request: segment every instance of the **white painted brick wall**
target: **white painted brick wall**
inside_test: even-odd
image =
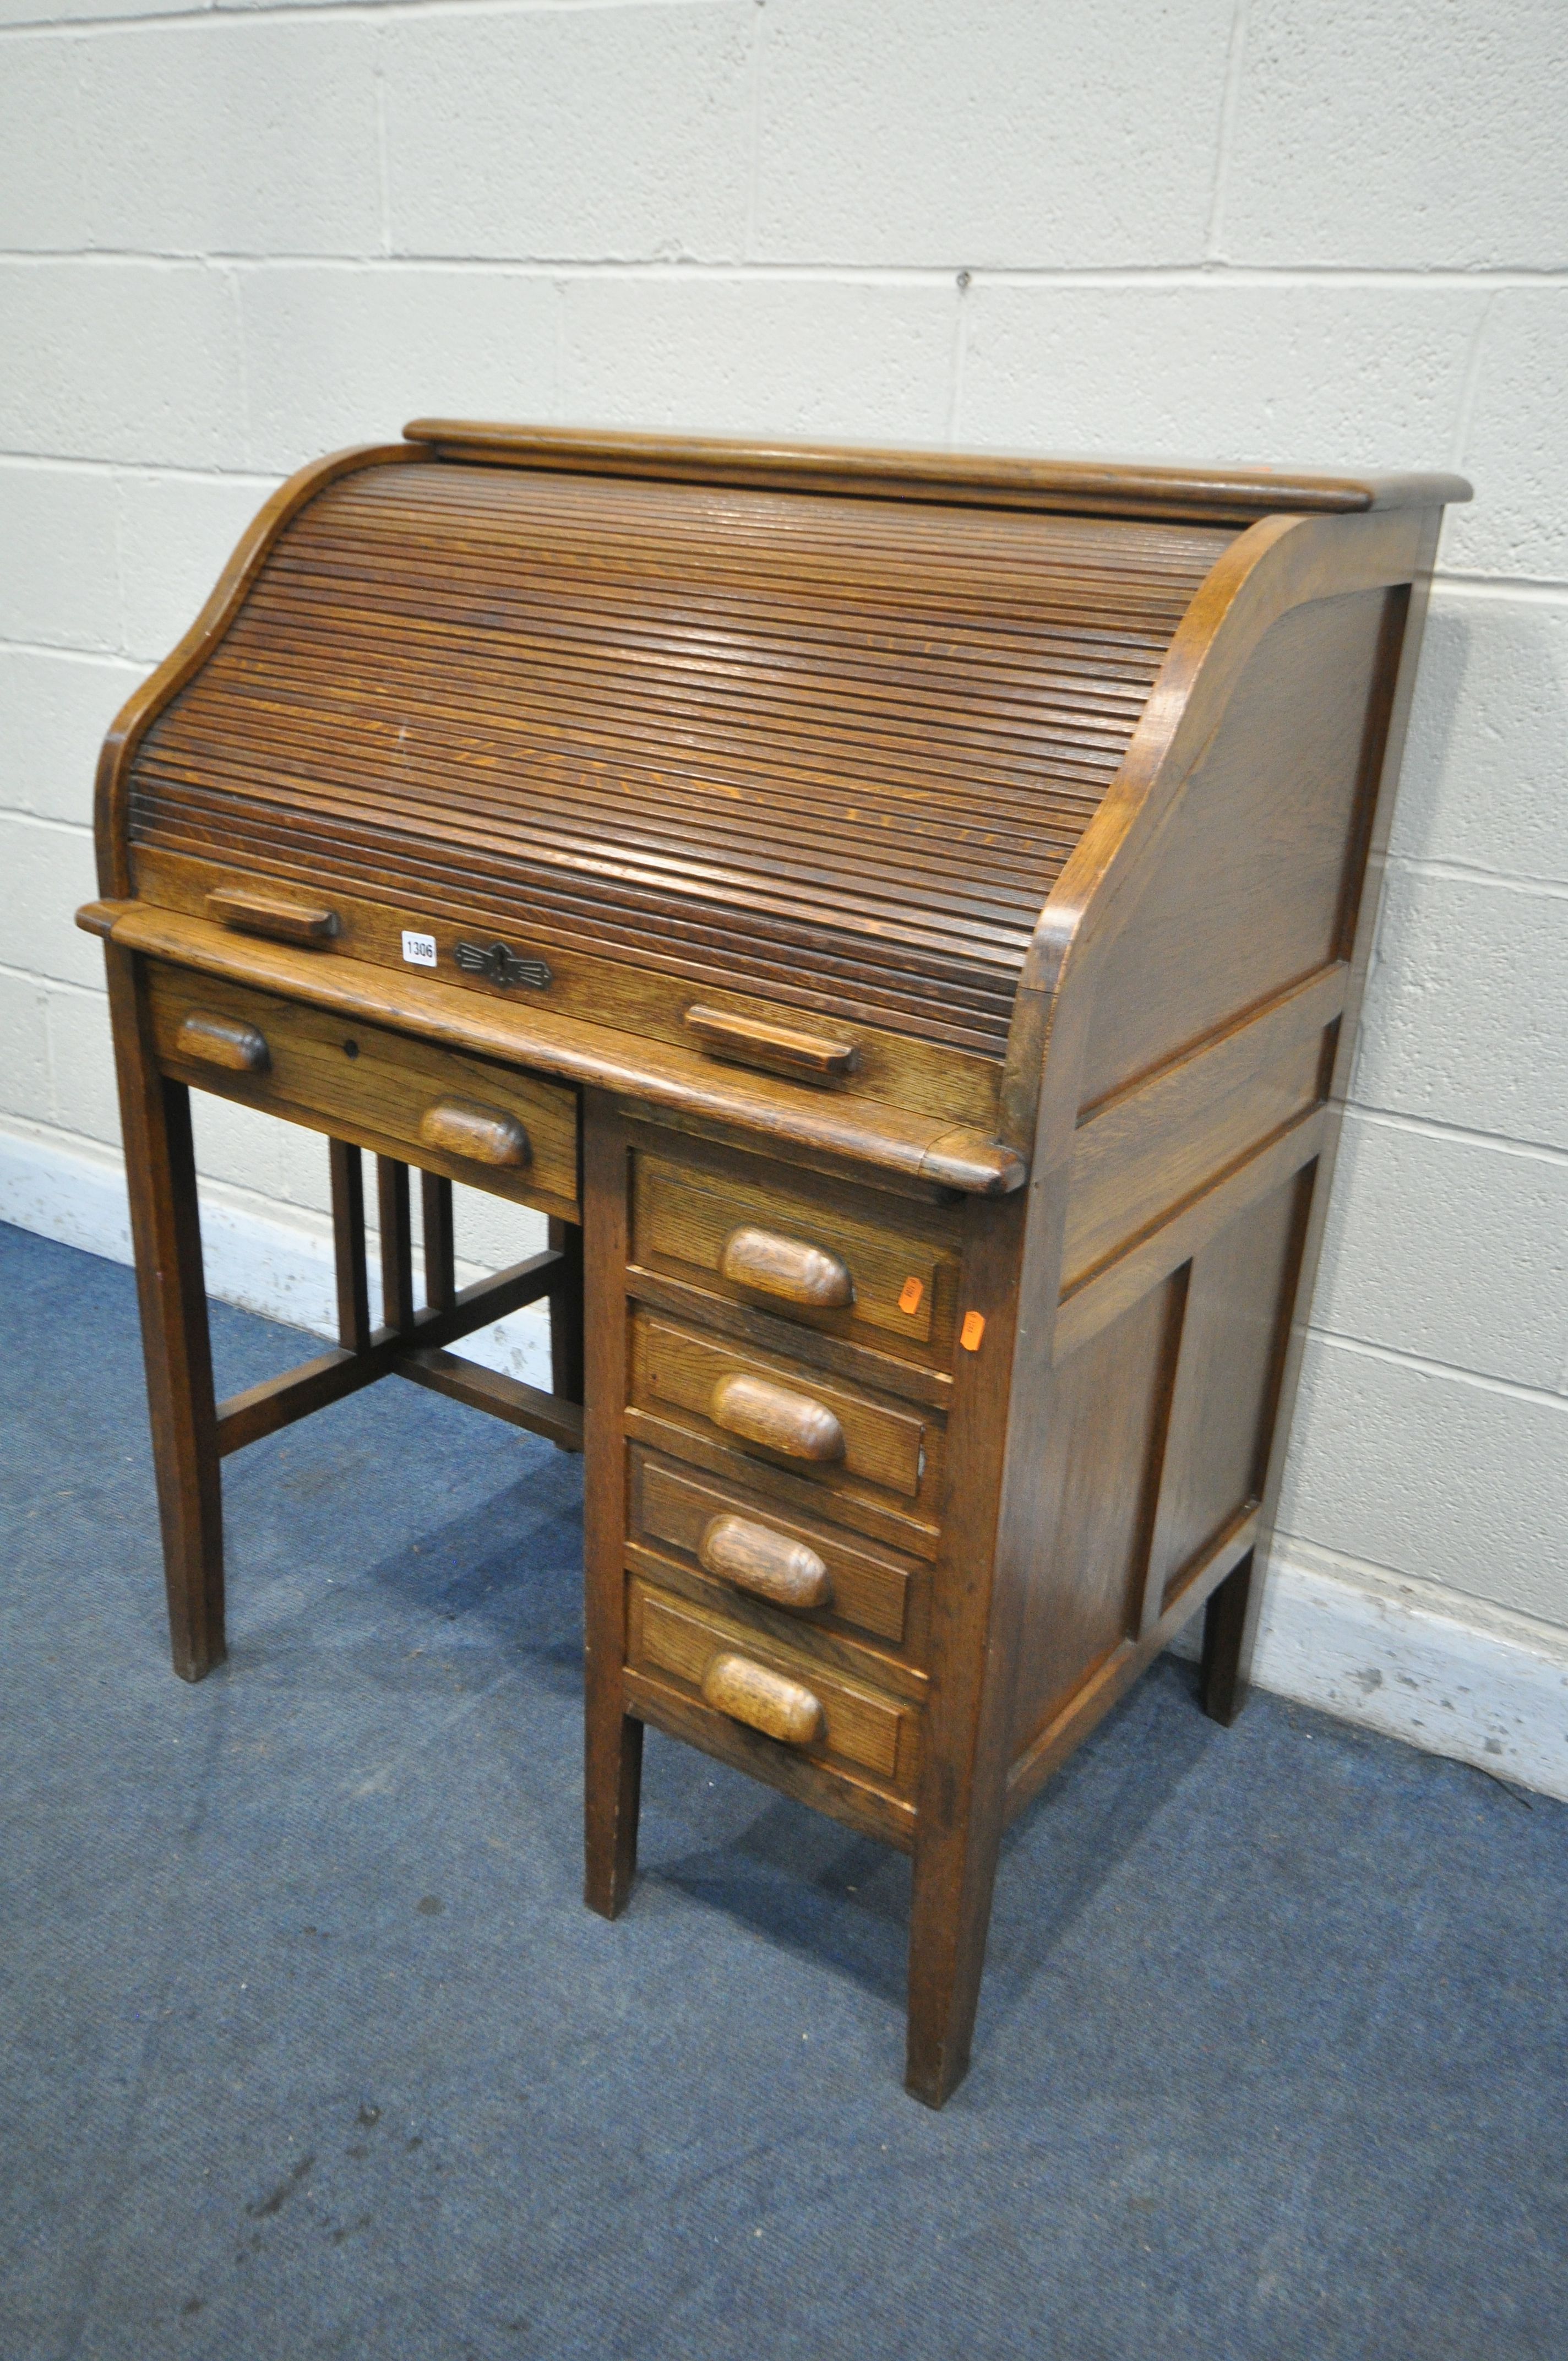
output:
[[[1560,1],[1157,0],[1125,12],[1089,0],[559,0],[194,7],[142,0],[0,1],[0,1124],[27,1138],[84,1150],[116,1135],[97,953],[70,925],[88,887],[92,763],[104,724],[199,606],[245,520],[281,474],[335,444],[391,434],[416,411],[1201,457],[1460,467],[1478,494],[1449,524],[1285,1506],[1288,1532],[1340,1564],[1447,1587],[1457,1606],[1568,1623],[1568,502],[1560,391],[1568,376],[1568,180],[1560,162],[1568,13]],[[229,1204],[319,1218],[325,1162],[314,1139],[207,1101],[198,1121],[203,1170]],[[465,1202],[466,1251],[493,1263],[518,1250],[519,1217],[488,1201]]]

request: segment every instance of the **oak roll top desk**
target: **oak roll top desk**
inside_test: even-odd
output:
[[[1225,1722],[1243,1695],[1267,1531],[1372,923],[1374,893],[1441,512],[1464,483],[775,446],[429,422],[303,470],[261,510],[190,634],[116,719],[99,767],[100,894],[80,921],[104,938],[130,1182],[175,1668],[197,1680],[224,1656],[221,1457],[384,1374],[402,1375],[586,1452],[587,1901],[614,1916],[634,1874],[641,1733],[648,1722],[913,1855],[908,2085],[940,2104],[967,2065],[1001,1828],[1182,1624],[1205,1609],[1201,1702]],[[314,1128],[329,1138],[342,1343],[285,1378],[214,1402],[188,1108],[192,1085]],[[452,1256],[452,1181],[495,1190],[550,1217],[544,1251],[459,1294]],[[471,1329],[540,1299],[551,1307],[553,1391],[499,1377],[447,1349]],[[385,1318],[370,1324],[362,1152],[375,1156]],[[410,1167],[422,1174],[424,1301],[415,1301]]]

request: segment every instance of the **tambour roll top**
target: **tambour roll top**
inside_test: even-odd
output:
[[[486,925],[532,946],[568,948],[717,988],[1000,1058],[1020,969],[1043,901],[1115,774],[1178,623],[1235,527],[916,504],[695,482],[643,481],[436,459],[362,470],[328,484],[285,526],[218,649],[146,733],[130,774],[130,831],[137,846],[234,860],[280,883],[388,895],[436,919]]]

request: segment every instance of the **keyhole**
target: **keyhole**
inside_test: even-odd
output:
[[[343,1046],[345,1055],[350,1059],[356,1059],[359,1053],[358,1044],[356,1040],[351,1039],[345,1041]]]

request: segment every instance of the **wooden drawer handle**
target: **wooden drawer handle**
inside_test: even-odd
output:
[[[751,1226],[743,1226],[731,1233],[720,1253],[719,1274],[729,1282],[803,1307],[830,1309],[850,1305],[855,1296],[850,1271],[842,1260],[833,1253]]]
[[[530,1162],[531,1150],[527,1132],[516,1116],[465,1099],[445,1099],[428,1108],[421,1121],[419,1137],[425,1145],[463,1159],[493,1167],[521,1167]]]
[[[820,1701],[808,1688],[735,1653],[715,1655],[702,1677],[701,1691],[705,1701],[719,1712],[784,1743],[804,1747],[820,1736],[825,1719]]]
[[[815,1551],[770,1529],[733,1515],[712,1518],[702,1534],[697,1549],[698,1561],[707,1571],[777,1606],[798,1611],[820,1609],[831,1603],[832,1587],[827,1565]]]
[[[692,1005],[685,1012],[685,1023],[711,1055],[807,1079],[825,1081],[850,1074],[860,1062],[856,1043],[699,1005]]]
[[[329,907],[243,888],[224,888],[208,894],[204,906],[207,917],[234,929],[299,944],[319,946],[330,941],[340,931],[337,915]]]
[[[175,1042],[176,1053],[196,1061],[232,1071],[256,1074],[268,1069],[270,1061],[268,1043],[259,1029],[240,1020],[200,1009],[191,1011],[180,1025]]]
[[[839,1421],[826,1405],[761,1378],[733,1373],[721,1378],[712,1391],[710,1413],[713,1422],[729,1433],[795,1458],[818,1463],[838,1461],[845,1455],[845,1438]]]

